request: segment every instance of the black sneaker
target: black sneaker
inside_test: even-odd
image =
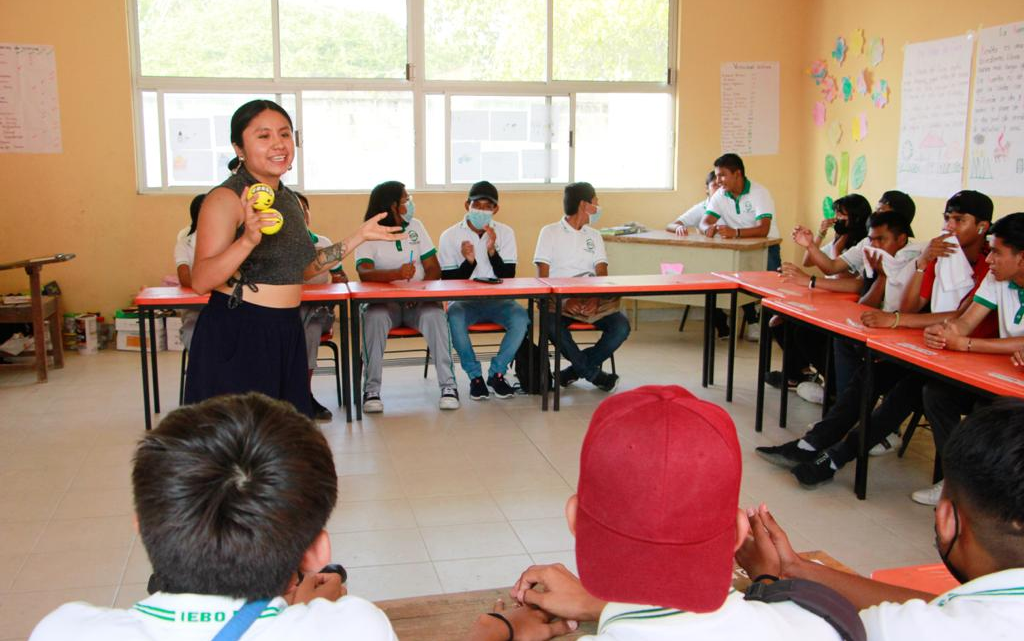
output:
[[[487,385],[491,387],[498,398],[509,398],[515,394],[515,389],[507,382],[502,374],[496,373],[488,378]]]
[[[776,389],[780,389],[782,385],[783,375],[781,371],[769,371],[765,377],[765,382],[770,386]],[[800,381],[792,380],[787,381],[787,387],[790,389],[795,389]]]
[[[560,383],[562,387],[568,387],[580,378],[571,365],[560,372]]]
[[[618,375],[600,371],[591,382],[598,388],[606,392],[612,392],[617,388],[619,380]]]
[[[333,416],[332,412],[318,402],[315,397],[311,397],[314,420],[322,422],[328,422],[332,420]]]
[[[489,400],[489,391],[487,385],[481,375],[474,378],[470,382],[470,397],[474,400]]]
[[[833,479],[836,471],[832,469],[831,460],[826,452],[821,452],[813,462],[800,464],[790,471],[797,479],[801,486],[807,489],[812,489]]]
[[[813,462],[819,456],[820,452],[801,449],[798,445],[799,440],[793,440],[782,445],[776,446],[764,446],[755,448],[755,452],[764,459],[774,464],[790,469],[801,464]]]

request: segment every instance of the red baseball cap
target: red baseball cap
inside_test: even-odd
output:
[[[582,446],[576,524],[576,559],[582,585],[593,595],[608,601],[670,607],[692,612],[711,612],[722,606],[731,585],[739,492],[742,470],[741,455],[733,421],[721,407],[700,399],[679,386],[645,386],[607,398],[594,413]]]

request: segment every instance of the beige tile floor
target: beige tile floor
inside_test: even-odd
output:
[[[460,411],[440,413],[433,375],[425,382],[418,367],[392,367],[385,370],[384,413],[347,426],[342,411],[323,428],[336,457],[341,503],[329,522],[335,558],[350,570],[350,590],[372,600],[509,585],[528,564],[561,562],[574,567],[572,539],[563,524],[563,506],[577,479],[579,449],[592,410],[606,395],[581,382],[564,395],[561,413],[542,413],[535,396],[475,403],[466,398]],[[131,525],[130,462],[134,442],[142,435],[142,416],[137,354],[105,351],[95,356],[70,356],[66,369],[52,373],[49,384],[37,385],[31,372],[0,375],[0,640],[26,638],[37,620],[58,605],[74,599],[125,608],[143,596],[150,566]],[[930,508],[910,503],[907,494],[930,483],[933,449],[929,433],[921,431],[902,461],[893,456],[872,459],[868,501],[857,501],[852,492],[852,465],[844,469],[834,482],[810,492],[799,488],[788,473],[754,456],[754,446],[787,440],[816,418],[821,409],[790,395],[790,430],[777,428],[778,393],[768,395],[765,433],[753,433],[755,344],[742,343],[738,351],[735,401],[724,404],[724,343],[719,343],[719,385],[701,390],[699,323],[679,335],[672,323],[645,322],[630,338],[617,358],[624,389],[646,383],[683,384],[702,397],[726,406],[735,421],[744,452],[743,505],[768,502],[799,549],[822,549],[861,572],[898,565],[935,562]],[[178,354],[165,352],[160,359],[163,397],[168,404],[176,397]],[[333,408],[333,380],[318,376],[314,383],[318,399]],[[464,395],[468,385],[459,372]]]

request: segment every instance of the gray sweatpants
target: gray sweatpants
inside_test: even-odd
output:
[[[361,309],[363,333],[362,342],[364,377],[363,391],[367,394],[380,394],[384,352],[388,333],[392,327],[404,326],[414,328],[423,334],[434,360],[439,386],[443,388],[456,386],[451,350],[451,343],[447,317],[440,303],[428,302],[410,304],[389,302],[367,305]]]

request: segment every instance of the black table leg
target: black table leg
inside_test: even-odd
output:
[[[560,374],[561,353],[560,355],[561,340],[562,308],[562,297],[556,294],[554,297],[555,303],[554,318],[555,332],[553,337],[554,353],[554,367],[553,372],[554,382],[553,403],[552,408],[556,413],[560,408],[560,389],[561,385]]]
[[[707,294],[706,299],[710,306],[711,316],[706,315],[704,320],[706,328],[705,335],[705,340],[708,347],[708,385],[714,385],[715,363],[715,347],[716,349],[714,334],[714,316],[717,311],[717,294],[714,292]]]
[[[362,420],[362,355],[360,337],[359,303],[354,300],[350,300],[349,317],[351,332],[352,360],[352,382],[353,396],[352,400],[355,410],[356,420]]]
[[[730,334],[728,338],[728,356],[727,383],[726,398],[727,402],[732,402],[734,377],[736,320],[737,314],[737,293],[735,290],[730,293],[730,315],[729,319],[730,327]]]
[[[821,415],[824,418],[831,406],[831,399],[835,390],[835,382],[833,372],[833,350],[834,338],[832,332],[826,332],[826,342],[825,371],[822,373],[824,378],[824,392]]]
[[[870,428],[871,411],[874,397],[873,389],[874,385],[873,358],[873,350],[867,346],[865,350],[864,371],[865,375],[861,401],[858,446],[858,453],[856,465],[855,490],[857,498],[861,500],[866,500],[866,489],[868,466],[867,434]]]
[[[158,355],[157,334],[155,330],[155,309],[150,309],[148,312],[151,346],[150,350],[153,387],[153,404],[154,412],[158,414],[161,412],[160,405],[160,400],[157,359]],[[146,352],[146,343],[140,334],[140,350]]]
[[[702,363],[702,371],[701,386],[707,389],[709,382],[709,351],[708,332],[709,324],[706,316],[710,313],[709,308],[709,297],[706,293],[704,302],[705,318],[703,328]]]
[[[546,298],[542,298],[539,307],[538,350],[538,354],[541,359],[541,379],[542,411],[548,411],[549,397],[549,366],[548,351],[547,318],[550,299]]]
[[[759,342],[759,356],[757,370],[756,397],[755,422],[755,432],[762,432],[763,426],[765,371],[771,361],[771,341],[764,338],[768,335],[768,315],[763,309],[760,320],[761,339]]]
[[[140,339],[140,351],[144,408],[145,430],[150,430],[152,426],[151,422],[148,366],[145,345],[146,334],[145,321],[145,309],[140,307],[139,311],[138,320]]]
[[[785,428],[787,424],[788,405],[789,391],[788,386],[789,374],[786,364],[786,355],[787,349],[791,349],[792,333],[792,322],[784,320],[783,324],[782,357],[782,364],[781,368],[782,378],[782,383],[780,387],[780,400],[779,427]],[[761,334],[761,340],[771,341],[773,337],[769,334]],[[762,307],[762,315],[767,314],[767,310]]]
[[[536,356],[532,348],[528,350],[527,377],[527,381],[519,381],[520,387],[525,387],[527,393],[536,387],[538,381],[534,380],[536,369]],[[533,342],[534,314],[534,298],[528,298],[528,318],[529,322],[526,338],[530,346]]]
[[[338,304],[339,316],[340,339],[342,378],[342,395],[346,413],[346,422],[351,423],[353,418],[352,407],[352,393],[350,367],[351,353],[349,338],[349,324],[347,303],[343,301]]]

